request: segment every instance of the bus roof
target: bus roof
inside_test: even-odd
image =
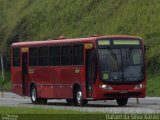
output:
[[[74,43],[72,42],[77,43],[85,43],[92,42],[97,39],[104,39],[102,38],[111,39],[116,39],[118,38],[125,39],[129,38],[127,39],[141,39],[141,38],[136,36],[120,35],[110,35],[106,36],[93,36],[82,38],[81,38],[65,39],[67,38],[60,39],[62,38],[58,39],[50,39],[41,41],[37,41],[21,42],[14,43],[13,42],[12,47],[21,47],[30,46],[34,46],[47,45],[56,44],[67,43],[65,44]]]

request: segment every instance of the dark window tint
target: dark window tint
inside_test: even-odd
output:
[[[66,46],[61,46],[61,65],[72,65],[72,45],[64,45]]]
[[[73,65],[82,65],[83,63],[84,50],[83,45],[74,45],[73,48]]]
[[[50,65],[55,66],[61,65],[60,64],[60,46],[51,46],[50,49]]]
[[[48,46],[44,46],[46,47],[39,47],[39,66],[48,66],[49,60],[49,51]]]
[[[20,48],[13,48],[13,66],[20,66]]]
[[[38,47],[31,47],[33,48],[29,48],[29,62],[30,66],[38,66],[38,61],[39,63],[38,58],[38,53],[39,55]]]
[[[100,75],[101,79],[105,80],[106,82],[106,80],[117,82],[122,80],[122,61],[121,57],[122,58],[120,49],[99,49],[98,51],[99,55],[100,67],[100,72],[101,70]]]

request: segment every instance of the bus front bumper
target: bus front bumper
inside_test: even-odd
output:
[[[144,86],[144,88],[138,89],[134,90],[136,89],[124,90],[107,90],[99,89],[98,92],[97,91],[94,95],[94,99],[97,100],[105,100],[110,99],[125,98],[143,98],[145,97],[145,93],[146,89]]]

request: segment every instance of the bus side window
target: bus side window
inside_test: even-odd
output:
[[[84,61],[83,59],[84,57],[84,45],[82,44],[75,44],[77,45],[73,45],[73,65],[83,65]]]
[[[29,65],[32,66],[38,66],[39,64],[38,65],[39,61],[38,57],[39,55],[38,56],[39,52],[38,47],[32,47],[30,48],[29,49]]]
[[[72,65],[72,45],[64,45],[62,46],[61,47],[61,65]]]
[[[42,46],[44,47],[39,47],[39,66],[48,66],[49,64],[48,65],[49,61],[49,50],[48,46]]]
[[[17,66],[16,67],[20,66],[20,48],[13,48],[13,66]]]
[[[60,46],[51,46],[50,49],[50,65],[52,66],[56,66],[60,65]]]

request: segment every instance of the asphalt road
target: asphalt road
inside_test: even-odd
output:
[[[137,100],[135,99],[129,99],[127,106],[123,107],[118,107],[115,100],[99,101],[90,101],[88,105],[84,107],[72,106],[67,105],[66,101],[64,100],[48,100],[48,104],[46,105],[33,105],[29,97],[21,97],[12,93],[7,92],[6,94],[5,92],[3,98],[0,93],[0,106],[5,106],[24,107],[33,107],[40,108],[59,109],[66,109],[80,111],[94,112],[113,113],[133,113],[131,114],[138,113],[160,113],[160,97],[148,97],[141,99],[139,99],[139,104],[137,104]]]

